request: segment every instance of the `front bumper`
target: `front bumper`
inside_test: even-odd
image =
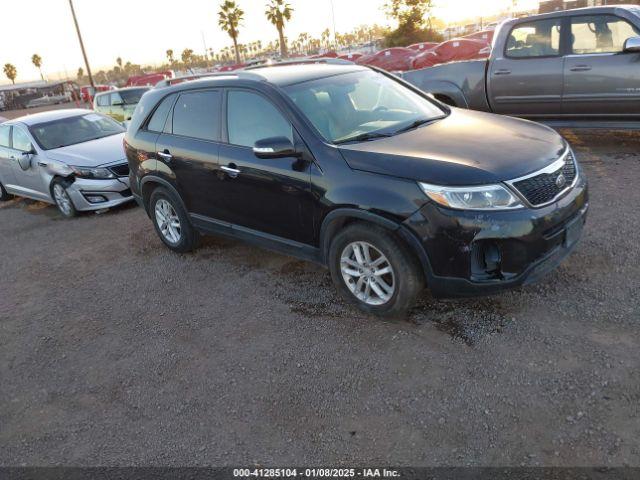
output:
[[[93,180],[79,178],[75,178],[72,184],[67,187],[67,191],[77,211],[91,211],[114,207],[133,200],[132,192],[129,187],[129,177],[118,177],[117,179]],[[95,197],[103,200],[99,202],[91,201],[91,197]]]
[[[430,202],[405,221],[405,225],[417,236],[426,254],[428,264],[425,268],[428,285],[433,295],[439,297],[452,297],[485,295],[537,281],[558,266],[576,247],[588,212],[588,190],[585,177],[581,174],[575,187],[556,202],[543,208],[495,212],[475,212],[446,209]]]

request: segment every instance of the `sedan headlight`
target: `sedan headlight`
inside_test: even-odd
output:
[[[117,176],[107,168],[98,168],[82,167],[70,166],[73,172],[78,178],[93,179],[97,180],[100,179],[113,179]]]
[[[506,210],[524,207],[521,201],[510,191],[505,187],[500,184],[463,187],[450,187],[440,186],[419,182],[419,186],[429,198],[441,205],[451,208],[465,210]]]

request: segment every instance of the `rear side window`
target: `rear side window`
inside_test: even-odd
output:
[[[243,91],[230,91],[228,97],[228,127],[229,143],[240,146],[253,147],[258,140],[274,137],[286,137],[293,142],[292,126],[277,109],[274,105],[259,94]]]
[[[0,147],[9,147],[9,142],[10,126],[1,126],[0,124]]]
[[[97,96],[96,101],[97,105],[100,106],[104,107],[105,106],[109,106],[109,101],[110,95],[108,94],[104,95]]]
[[[561,18],[530,22],[518,25],[513,28],[507,40],[505,55],[511,58],[532,58],[541,57],[558,56],[560,47]]]
[[[183,93],[179,97],[174,107],[173,114],[172,130],[173,134],[186,136],[206,140],[215,141],[219,141],[220,137],[220,117],[221,95],[219,91],[201,91],[199,92]]]
[[[147,130],[154,132],[162,132],[165,130],[165,126],[168,114],[175,100],[176,95],[170,95],[164,99],[156,109],[148,123]]]
[[[122,97],[121,97],[119,93],[112,93],[111,96],[111,100],[110,104],[113,106],[118,105],[122,105],[123,103]]]
[[[639,30],[623,19],[613,15],[594,15],[590,16],[580,16],[571,18],[572,48],[572,52],[576,54],[611,53],[617,53],[623,51],[625,41],[629,38],[634,37],[639,35]]]

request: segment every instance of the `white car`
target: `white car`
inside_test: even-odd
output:
[[[99,210],[116,206],[133,199],[129,184],[129,169],[123,146],[124,128],[109,117],[85,109],[70,109],[39,113],[0,123],[0,200],[7,200],[12,194],[55,204],[64,217],[73,217],[80,211]]]

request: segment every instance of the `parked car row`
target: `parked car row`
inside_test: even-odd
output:
[[[338,60],[267,65],[200,78],[164,80],[152,89],[132,88],[99,93],[94,100],[97,111],[67,110],[39,113],[0,124],[0,199],[14,194],[54,203],[65,217],[75,216],[78,211],[104,209],[135,199],[146,212],[161,241],[170,249],[183,254],[195,249],[202,234],[230,236],[326,266],[340,294],[363,311],[378,315],[401,315],[409,309],[425,285],[438,297],[487,294],[535,281],[556,267],[577,246],[589,208],[587,180],[568,142],[550,128],[524,120],[452,108],[389,72]],[[138,101],[126,132],[121,124]]]

